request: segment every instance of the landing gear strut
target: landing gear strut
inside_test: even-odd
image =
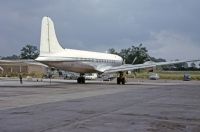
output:
[[[81,84],[85,84],[85,79],[84,74],[80,74],[80,77],[77,78],[77,83]]]
[[[123,84],[124,85],[126,81],[124,75],[123,71],[122,73],[121,71],[119,74],[119,77],[117,77],[117,84]]]

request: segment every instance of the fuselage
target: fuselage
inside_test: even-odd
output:
[[[73,72],[82,73],[88,73],[103,72],[109,68],[121,65],[123,61],[121,57],[117,55],[104,53],[85,51],[81,50],[65,49],[60,45],[57,39],[54,27],[54,24],[52,20],[48,17],[44,17],[42,21],[41,28],[40,52],[40,53],[39,57],[35,60],[47,65],[51,67],[55,67],[55,68]]]
[[[70,49],[64,49],[60,52],[52,53],[51,54],[47,53],[43,53],[35,60],[41,62],[49,66],[68,71],[80,73],[93,73],[102,72],[112,67],[118,66],[122,65],[123,61],[123,60],[120,56],[112,54],[96,52],[87,51]]]

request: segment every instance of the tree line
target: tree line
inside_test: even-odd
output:
[[[163,62],[167,60],[161,58],[157,59],[149,56],[147,48],[145,47],[141,44],[137,45],[139,46],[133,46],[129,48],[125,49],[121,49],[121,50],[122,51],[118,52],[113,48],[109,49],[108,52],[112,54],[116,54],[122,57],[125,63],[128,64],[141,64],[147,61],[151,60],[155,62]],[[39,51],[37,47],[33,45],[27,44],[20,50],[20,55],[14,55],[16,54],[9,56],[3,57],[0,59],[4,60],[8,60],[25,59],[34,59],[38,57],[39,53]]]
[[[165,62],[166,61],[165,59],[152,57],[148,54],[148,51],[146,47],[145,47],[141,44],[137,45],[139,46],[131,46],[131,47],[126,49],[122,49],[118,52],[113,48],[109,49],[108,52],[112,54],[116,54],[122,57],[125,63],[128,64],[141,64],[147,61],[161,62]]]
[[[125,64],[141,64],[147,61],[160,62],[166,62],[166,60],[162,58],[156,58],[149,55],[148,52],[147,48],[145,47],[141,44],[137,45],[139,46],[131,46],[131,47],[126,49],[122,49],[118,52],[113,48],[109,49],[108,52],[114,54],[121,56],[123,59]],[[189,70],[191,71],[200,70],[200,68],[198,69],[196,64],[195,63],[191,63],[190,67],[188,64],[189,63],[181,63],[177,64],[164,66],[160,67],[164,70],[168,70],[181,71],[185,71]],[[199,65],[200,67],[200,62]]]
[[[147,48],[142,45],[144,44],[139,44],[138,46],[134,46],[134,45],[128,48],[122,49],[118,52],[113,48],[108,49],[108,51],[109,53],[118,55],[122,57],[124,61],[125,64],[141,64],[147,61],[160,62],[166,62],[166,60],[162,58],[156,58],[149,55]],[[0,58],[3,60],[8,60],[25,59],[35,59],[38,57],[39,53],[39,51],[37,47],[33,45],[27,44],[20,50],[20,55],[14,55],[3,57]],[[169,66],[163,66],[162,69],[167,70],[197,70],[196,65],[195,63],[191,63],[191,67],[190,65],[189,67],[187,63],[179,63],[181,64],[177,64]],[[199,65],[200,67],[200,64]]]
[[[24,59],[36,59],[38,57],[39,53],[39,51],[37,47],[33,45],[27,44],[26,46],[22,47],[22,49],[20,51],[20,55],[15,55],[15,54],[10,56],[2,57],[0,58],[3,60],[9,60]]]

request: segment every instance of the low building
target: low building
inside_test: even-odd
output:
[[[0,71],[1,71],[0,73],[2,74],[19,73],[30,74],[35,72],[36,73],[47,74],[47,66],[42,64],[38,62],[36,62],[32,60],[0,60],[0,68],[1,66]]]

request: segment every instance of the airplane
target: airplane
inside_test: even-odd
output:
[[[163,65],[177,64],[178,63],[198,61],[198,60],[175,61],[165,62],[156,63],[154,62],[147,62],[143,64],[124,64],[123,61],[122,57],[119,56],[114,54],[95,52],[79,50],[71,49],[65,49],[59,44],[55,31],[54,24],[50,17],[45,16],[42,20],[41,29],[40,48],[40,52],[39,56],[35,60],[51,67],[72,72],[80,73],[80,75],[77,80],[77,83],[81,83],[83,84],[85,83],[85,79],[84,74],[87,73],[99,73],[103,74],[112,73],[119,73],[119,76],[117,78],[117,84],[125,84],[126,81],[124,76],[124,72],[128,71],[132,71],[136,69],[141,69],[153,67]]]

